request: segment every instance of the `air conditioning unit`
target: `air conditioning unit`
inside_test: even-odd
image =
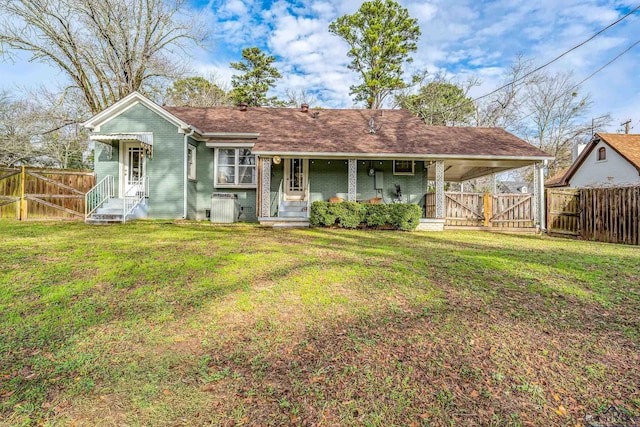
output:
[[[230,193],[213,193],[211,197],[211,206],[210,221],[216,223],[231,223],[236,222],[238,215],[238,208],[237,195]]]

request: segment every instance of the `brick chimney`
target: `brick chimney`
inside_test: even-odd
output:
[[[309,109],[309,105],[305,103],[301,105],[301,111],[304,113],[308,113]]]
[[[239,104],[240,108],[240,111],[247,111],[248,104],[244,102],[243,102]]]

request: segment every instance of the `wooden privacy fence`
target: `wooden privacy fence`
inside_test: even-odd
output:
[[[578,190],[547,190],[547,228],[549,233],[553,233],[567,235],[578,236],[579,230],[579,194]]]
[[[574,235],[584,239],[613,243],[640,245],[640,186],[634,187],[586,188],[571,190],[561,190],[551,189],[547,190],[547,215],[550,233]]]
[[[95,174],[90,171],[77,171],[54,169],[29,168],[25,167],[17,168],[0,167],[0,218],[14,218],[19,220],[38,219],[84,219],[85,205],[85,195],[95,184]]]
[[[533,210],[533,194],[508,194],[472,193],[445,192],[445,225],[450,226],[477,227],[520,228],[531,228],[535,226]],[[426,193],[425,198],[425,213],[427,218],[435,218],[435,193]]]

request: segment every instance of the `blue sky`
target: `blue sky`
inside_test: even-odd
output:
[[[470,93],[478,97],[500,85],[505,72],[519,53],[537,64],[542,64],[582,41],[638,5],[637,1],[581,0],[489,1],[465,0],[399,1],[419,23],[422,33],[414,61],[408,70],[427,69],[430,73],[445,72],[462,80],[471,75],[483,82]],[[273,94],[280,95],[287,89],[307,91],[316,95],[319,105],[327,107],[354,107],[348,87],[356,82],[356,75],[347,68],[347,44],[328,32],[328,24],[339,16],[356,11],[362,2],[349,0],[310,0],[306,1],[262,0],[191,0],[190,7],[211,29],[213,37],[208,48],[195,51],[191,65],[195,72],[207,75],[213,73],[223,82],[229,83],[232,72],[228,62],[239,60],[242,47],[257,46],[275,56],[283,77]],[[584,91],[591,95],[593,106],[587,119],[609,113],[614,117],[609,131],[617,130],[621,122],[631,118],[635,133],[640,133],[640,44],[582,85]],[[640,38],[640,11],[549,67],[550,71],[573,71],[576,81],[582,80]],[[43,64],[29,64],[19,58],[14,64],[0,63],[0,81],[2,86],[47,84],[64,79],[62,75]]]

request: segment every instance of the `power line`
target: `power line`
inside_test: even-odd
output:
[[[625,54],[627,53],[636,46],[640,44],[640,40],[638,40],[612,59],[602,66],[600,67],[578,83],[574,85],[568,89],[564,93],[572,92],[579,87],[584,83],[593,77],[605,68],[610,65]],[[525,116],[516,120],[516,122],[521,122],[530,117],[536,112],[534,111]]]
[[[633,48],[639,44],[640,44],[640,40],[638,40],[608,62],[599,68],[581,81],[573,87],[570,89],[572,90],[580,86],[585,82],[594,76],[608,66],[614,62]]]
[[[559,55],[553,59],[540,66],[520,77],[484,95],[475,98],[472,102],[473,102],[491,95],[518,82],[552,64],[568,54],[584,45],[605,31],[614,26],[634,13],[640,8],[640,4],[625,15],[608,25],[604,28],[595,33],[587,39]]]
[[[471,103],[474,103],[479,100],[487,97],[503,89],[513,85],[521,81],[527,77],[543,69],[562,58],[571,52],[579,48],[607,30],[616,25],[640,9],[640,4],[639,4],[626,14],[595,33],[587,39],[574,46],[551,60],[529,72],[490,92],[452,107],[443,111],[446,112],[457,109]],[[612,60],[611,62],[615,61],[619,56],[621,56],[637,44],[640,43],[639,41],[617,57]],[[591,75],[580,84],[593,76]],[[609,63],[602,67],[603,68],[610,64]],[[598,69],[594,74],[600,71]]]

